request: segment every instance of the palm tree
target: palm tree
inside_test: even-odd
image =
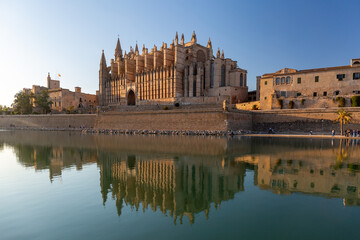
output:
[[[343,109],[339,110],[338,111],[338,116],[336,120],[337,121],[341,122],[340,123],[341,133],[341,137],[343,134],[343,125],[350,122],[352,120],[352,116],[351,116],[352,114]]]

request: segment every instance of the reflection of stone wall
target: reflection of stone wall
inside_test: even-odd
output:
[[[337,150],[311,151],[303,154],[299,151],[298,153],[290,152],[268,155],[260,155],[256,157],[257,173],[257,182],[261,189],[271,189],[274,193],[289,194],[295,192],[299,192],[318,195],[323,195],[327,197],[344,198],[344,204],[351,205],[360,205],[360,172],[360,160],[358,157],[360,153],[358,148],[354,150],[348,147]]]
[[[182,217],[187,215],[191,223],[195,221],[194,214],[204,211],[207,217],[212,203],[217,207],[222,202],[233,198],[235,193],[244,190],[244,185],[245,168],[243,164],[230,165],[234,163],[224,159],[217,159],[202,161],[201,159],[188,161],[185,159],[167,159],[157,158],[153,159],[143,156],[110,154],[100,155],[101,190],[104,202],[106,202],[108,193],[111,192],[115,197],[119,216],[120,215],[124,204],[133,206],[137,209],[142,205],[144,211],[150,207],[154,212],[158,209],[165,214],[168,213],[174,220],[175,224],[178,218],[182,223]]]

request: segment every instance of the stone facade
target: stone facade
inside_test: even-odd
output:
[[[75,111],[88,112],[90,113],[95,112],[98,101],[97,95],[85,93],[81,92],[81,87],[75,87],[75,92],[60,87],[60,81],[51,79],[50,72],[47,77],[47,87],[39,86],[34,84],[31,89],[24,88],[23,91],[25,92],[32,93],[36,96],[42,90],[48,90],[49,97],[52,102],[51,108],[52,112],[63,112],[70,109]]]
[[[216,57],[213,56],[213,51],[210,38],[206,47],[197,43],[197,38],[194,32],[190,42],[185,43],[183,34],[180,43],[176,32],[175,40],[168,46],[165,42],[159,50],[156,46],[149,51],[144,45],[140,54],[137,43],[135,49],[130,48],[130,52],[123,55],[119,38],[115,51],[115,59],[111,59],[111,64],[107,67],[104,51],[102,54],[99,73],[99,101],[101,106],[124,105],[166,104],[178,102],[188,104],[215,103],[221,103],[225,100],[234,103],[247,101],[247,84],[246,79],[247,71],[238,67],[236,61],[224,57],[224,52],[217,51]]]
[[[351,106],[350,99],[352,96],[360,94],[360,59],[352,59],[350,65],[315,69],[301,70],[286,68],[274,73],[265,74],[261,77],[260,84],[260,97],[261,109],[276,109],[281,108],[279,102],[282,102],[282,108],[289,108],[289,102],[292,101],[295,108],[326,108],[337,107],[336,97],[344,97],[346,100],[346,106]],[[283,101],[278,101],[279,98]]]

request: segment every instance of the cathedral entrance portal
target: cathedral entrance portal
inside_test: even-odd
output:
[[[134,105],[136,104],[135,95],[134,91],[132,90],[131,89],[128,93],[127,100],[127,105]]]

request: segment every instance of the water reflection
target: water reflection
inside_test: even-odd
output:
[[[184,216],[189,218],[190,223],[195,223],[195,214],[203,213],[208,217],[211,206],[218,207],[223,202],[234,198],[236,194],[245,190],[244,183],[246,171],[254,171],[254,185],[277,194],[303,193],[330,198],[342,198],[345,206],[360,206],[360,181],[360,149],[358,141],[350,141],[311,139],[249,138],[239,138],[229,139],[225,138],[150,136],[85,136],[73,133],[17,132],[0,132],[0,146],[12,146],[20,164],[39,170],[49,170],[49,177],[52,182],[55,177],[60,176],[63,169],[73,167],[81,171],[83,164],[97,164],[100,170],[101,197],[106,205],[110,194],[115,203],[119,217],[125,205],[141,211],[160,211],[173,219],[174,223],[181,223]]]

